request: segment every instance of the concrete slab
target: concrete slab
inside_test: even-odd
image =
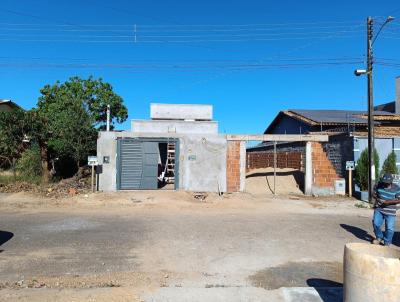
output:
[[[132,120],[132,131],[136,133],[169,133],[192,134],[218,134],[218,123],[214,121],[192,121],[152,120]]]
[[[334,302],[342,301],[343,292],[342,288],[326,288],[316,289],[312,287],[295,287],[291,288],[287,287],[276,290],[266,290],[255,287],[222,287],[210,288],[167,287],[158,289],[154,292],[140,296],[144,301],[155,302],[162,301],[187,302],[185,301],[198,302],[206,301],[211,302],[228,301],[232,302],[253,301],[261,302],[265,301],[290,302]]]
[[[150,115],[151,119],[172,120],[203,120],[208,121],[212,120],[213,110],[212,105],[185,104],[158,104],[154,103],[150,105]]]

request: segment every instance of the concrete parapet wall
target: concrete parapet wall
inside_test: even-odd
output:
[[[172,120],[205,120],[210,121],[213,117],[213,109],[212,105],[185,104],[150,104],[150,115],[151,119]]]
[[[157,120],[132,120],[132,131],[138,133],[167,133],[190,134],[218,134],[218,123],[214,121],[179,121]]]

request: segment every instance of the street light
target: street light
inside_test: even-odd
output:
[[[354,72],[354,73],[356,76],[360,76],[365,74],[368,72],[364,69],[356,69]]]
[[[383,23],[374,38],[373,35],[373,20],[371,16],[367,18],[367,70],[358,69],[354,72],[356,76],[367,74],[368,92],[368,198],[369,202],[372,202],[373,189],[375,178],[374,150],[374,116],[373,93],[373,58],[372,47],[377,38],[385,25],[394,20],[394,17],[388,16],[384,23]]]

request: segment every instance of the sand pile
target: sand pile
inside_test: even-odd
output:
[[[273,168],[265,168],[261,169],[256,169],[249,171],[246,175],[246,180],[245,191],[249,193],[256,194],[273,194],[274,184],[274,172]],[[277,194],[303,194],[302,190],[304,182],[304,174],[298,170],[287,168],[281,169],[276,169],[276,188]]]

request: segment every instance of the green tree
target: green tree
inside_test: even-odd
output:
[[[367,148],[362,151],[362,152],[359,159],[357,160],[357,164],[355,170],[355,176],[357,185],[360,187],[361,191],[364,191],[368,189],[368,150]],[[373,153],[374,158],[375,170],[375,179],[378,179],[379,173],[379,157],[378,153],[376,149],[374,149],[374,155]]]
[[[49,162],[50,159],[59,158],[60,160],[64,158],[71,158],[75,161],[77,169],[82,166],[82,164],[90,153],[95,152],[96,146],[97,130],[105,128],[106,120],[106,113],[107,105],[111,106],[111,125],[125,121],[127,118],[127,110],[123,102],[122,98],[115,93],[111,85],[102,81],[102,79],[95,80],[91,77],[85,80],[74,76],[64,83],[58,82],[52,86],[47,85],[40,91],[42,95],[39,98],[37,110],[34,112],[40,122],[39,129],[40,136],[38,140],[41,147],[42,158],[47,161],[47,169],[44,164],[42,168],[48,172]]]
[[[382,175],[386,173],[394,174],[398,174],[398,169],[396,165],[396,160],[397,162],[396,155],[394,152],[391,152],[385,160],[382,167],[381,175]]]
[[[27,146],[27,137],[30,132],[30,124],[27,118],[27,114],[24,110],[20,109],[15,109],[15,110],[3,112],[0,112],[0,161],[9,167],[15,168],[15,165],[18,159]]]
[[[41,169],[42,171],[41,162],[40,151],[39,147],[34,144],[32,146],[24,151],[18,161],[16,168],[19,173],[19,176],[24,180],[32,182],[36,182],[41,175]]]
[[[126,107],[123,103],[123,99],[113,91],[113,88],[111,84],[103,82],[102,78],[96,79],[90,77],[87,79],[82,79],[78,77],[72,77],[64,83],[56,82],[53,86],[47,85],[40,90],[42,96],[39,98],[38,107],[43,108],[56,101],[62,96],[64,98],[69,98],[76,101],[83,106],[95,128],[103,130],[105,129],[107,117],[107,105],[110,105],[110,125],[112,129],[115,123],[122,123],[128,118],[128,112]]]

